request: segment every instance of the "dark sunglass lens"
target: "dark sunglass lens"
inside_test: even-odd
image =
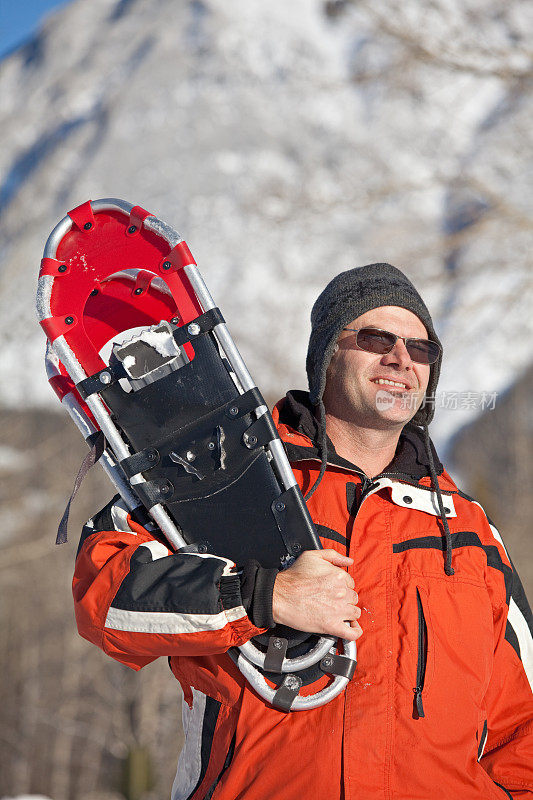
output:
[[[440,349],[437,344],[431,341],[421,340],[408,340],[406,344],[410,357],[414,362],[424,364],[432,364],[436,362],[440,353]]]
[[[368,352],[379,354],[384,354],[389,352],[394,345],[396,337],[388,332],[369,328],[364,328],[358,331],[356,342],[358,347]]]

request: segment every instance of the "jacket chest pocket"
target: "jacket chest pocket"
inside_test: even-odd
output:
[[[428,600],[428,593],[423,586],[414,584],[401,593],[398,611],[397,648],[397,682],[402,689],[404,700],[404,712],[416,719],[425,717],[425,699],[433,681],[435,662],[435,647],[432,620]]]
[[[413,689],[414,695],[413,718],[420,718],[425,716],[423,705],[423,691],[424,691],[428,657],[428,631],[425,611],[420,590],[417,586],[416,593],[417,604],[418,626],[417,657],[416,674],[416,681]]]
[[[468,707],[477,718],[491,674],[494,643],[492,608],[485,587],[446,578],[416,576],[399,595],[397,639],[397,681],[402,690],[404,711],[416,720],[431,717],[435,719],[444,715],[463,714]]]

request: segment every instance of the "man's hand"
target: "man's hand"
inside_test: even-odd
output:
[[[340,555],[332,549],[305,551],[290,568],[279,573],[275,581],[273,597],[273,616],[276,623],[285,625],[301,631],[333,636],[354,641],[362,635],[362,629],[356,621],[361,616],[361,610],[357,606],[358,596],[354,590],[354,580],[344,569],[354,562],[352,558]]]

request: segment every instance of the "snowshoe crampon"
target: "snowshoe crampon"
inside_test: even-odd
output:
[[[322,547],[267,407],[242,359],[184,241],[177,232],[144,209],[114,198],[83,203],[58,223],[46,243],[38,284],[37,307],[39,319],[48,339],[46,362],[50,384],[92,448],[100,437],[100,463],[132,513],[146,511],[174,549],[207,552],[233,560],[238,567],[252,557],[265,567],[287,568],[303,550]],[[356,643],[344,641],[342,655],[336,655],[334,638],[310,636],[284,628],[278,628],[229,652],[241,671],[264,700],[284,710],[310,709],[328,702],[345,688],[355,669]],[[297,673],[315,665],[331,677],[328,685],[314,695],[299,696],[302,681]]]

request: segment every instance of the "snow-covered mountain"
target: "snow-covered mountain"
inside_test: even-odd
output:
[[[427,299],[448,352],[439,397],[435,429],[442,442],[516,378],[531,360],[529,344],[533,330],[530,244],[531,70],[525,45],[531,12],[518,0],[502,4],[440,0],[429,7],[414,0],[347,3],[340,0],[247,0],[241,3],[211,0],[76,0],[48,19],[37,38],[0,62],[0,173],[1,253],[0,330],[4,379],[0,385],[0,401],[5,404],[55,404],[41,368],[44,337],[34,320],[33,297],[42,249],[50,229],[71,208],[86,200],[113,195],[144,206],[168,222],[185,236],[256,380],[270,398],[305,382],[304,364],[311,304],[326,282],[341,269],[374,261],[388,261],[404,269]]]

